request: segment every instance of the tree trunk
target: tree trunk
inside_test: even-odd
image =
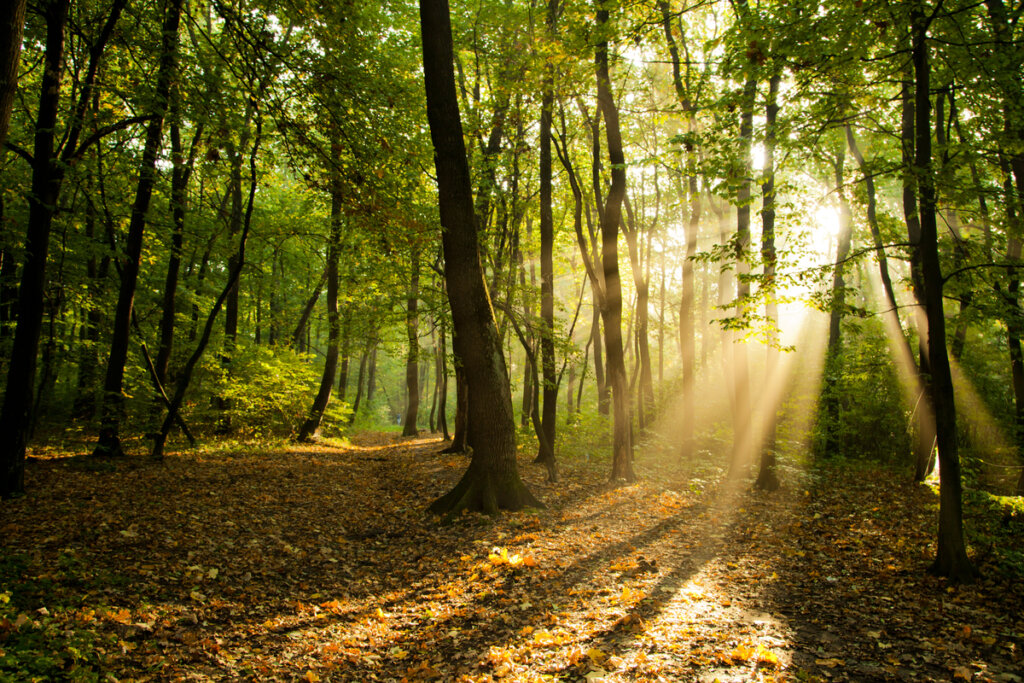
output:
[[[604,305],[602,309],[607,357],[607,370],[612,393],[613,411],[613,446],[611,480],[634,481],[630,401],[624,357],[621,326],[622,298],[617,245],[622,206],[626,188],[625,161],[619,124],[619,114],[611,90],[607,39],[602,37],[596,45],[595,58],[598,104],[606,122],[605,129],[612,181],[600,215],[602,243],[602,266],[604,277]],[[609,19],[609,12],[605,0],[596,0],[596,19],[598,35],[602,36]]]
[[[744,276],[749,274],[750,267],[747,255],[750,244],[750,207],[752,192],[752,168],[751,155],[753,136],[753,111],[755,103],[757,82],[755,77],[749,76],[745,83],[742,95],[739,134],[740,146],[739,183],[736,196],[737,224],[735,241],[736,279],[736,315],[742,317],[750,295],[750,283]],[[729,477],[741,477],[750,465],[752,457],[752,435],[748,357],[748,348],[744,342],[733,343],[733,411],[734,419],[733,452],[729,470]]]
[[[415,436],[418,432],[417,426],[419,403],[419,335],[418,327],[419,267],[419,251],[417,245],[412,247],[410,287],[407,302],[406,327],[408,345],[406,364],[406,386],[407,394],[406,407],[403,423],[403,436]]]
[[[332,172],[330,193],[331,197],[331,210],[326,269],[327,279],[327,294],[328,342],[324,368],[318,392],[314,400],[307,418],[301,427],[298,437],[298,442],[307,442],[318,438],[324,413],[329,403],[335,380],[339,354],[340,323],[338,309],[339,285],[339,254],[341,247],[343,189],[340,174],[336,169],[341,147],[339,142],[332,140]]]
[[[18,81],[19,64],[25,18],[26,0],[8,0],[0,9],[0,35],[4,36],[3,46],[0,50],[0,156],[6,139]]]
[[[834,269],[824,379],[821,394],[821,424],[819,428],[825,432],[820,455],[828,456],[839,454],[841,447],[839,432],[841,418],[839,377],[842,363],[842,343],[841,326],[846,307],[846,287],[844,277],[847,268],[846,261],[850,253],[852,234],[852,221],[844,187],[845,148],[840,146],[833,161],[835,177],[835,191],[839,206],[839,233],[837,237],[836,258]]]
[[[911,9],[912,51],[914,68],[916,149],[914,170],[919,174],[920,251],[927,323],[928,353],[932,381],[940,475],[940,507],[936,559],[929,569],[934,574],[947,577],[954,582],[972,581],[978,573],[967,556],[963,533],[961,473],[956,432],[956,415],[952,377],[947,353],[943,299],[943,278],[939,259],[935,193],[932,165],[930,113],[930,60],[927,42],[928,26],[919,3]]]
[[[347,307],[342,317],[340,360],[339,376],[338,383],[338,400],[344,402],[347,398],[347,387],[349,382],[350,366],[351,344],[351,325],[352,321],[351,308]]]
[[[349,425],[353,422],[358,414],[361,404],[364,388],[364,381],[370,349],[366,348],[361,355],[357,379],[357,389],[355,398],[353,403],[352,412],[348,420]]]
[[[555,367],[554,286],[553,256],[554,248],[554,223],[552,211],[552,165],[551,136],[554,99],[554,67],[549,63],[545,69],[539,129],[540,219],[541,322],[540,347],[541,355],[542,407],[541,426],[543,434],[535,462],[543,464],[547,467],[551,480],[555,469],[555,455],[556,421],[558,389]],[[553,39],[559,8],[559,0],[548,0],[546,23],[549,37]]]
[[[50,230],[62,179],[60,165],[54,154],[61,70],[64,50],[64,33],[68,12],[68,0],[54,0],[45,5],[46,37],[44,64],[37,115],[33,155],[32,188],[29,198],[29,213],[25,244],[25,253],[17,305],[17,325],[9,358],[6,389],[0,416],[0,499],[24,493],[24,465],[35,377],[35,367],[43,316],[47,258]]]
[[[928,362],[926,314],[924,308],[924,287],[920,252],[921,234],[921,221],[918,210],[918,177],[914,167],[915,159],[916,133],[913,65],[908,63],[901,86],[901,151],[903,171],[902,184],[902,203],[911,249],[910,269],[912,286],[915,302],[914,319],[918,334],[918,372],[920,391],[918,403],[915,409],[917,422],[915,449],[915,481],[922,482],[931,472],[934,465],[935,421],[937,417],[933,403],[931,375]]]
[[[469,468],[453,490],[435,501],[430,507],[431,512],[453,515],[463,510],[477,510],[494,515],[501,509],[517,510],[527,505],[541,505],[519,477],[516,455],[514,418],[506,368],[481,265],[471,186],[454,81],[452,36],[447,0],[420,0],[420,11],[427,110],[437,176],[446,286],[455,330],[454,345],[466,376],[468,388],[468,445],[473,453]]]
[[[766,320],[773,330],[778,327],[778,307],[776,301],[776,273],[777,255],[775,243],[776,192],[775,187],[775,150],[777,138],[778,92],[782,74],[776,69],[770,77],[766,108],[765,139],[764,145],[765,155],[762,187],[762,241],[761,252],[764,270],[763,284]],[[773,402],[769,401],[765,403],[765,437],[760,456],[759,471],[754,487],[764,491],[776,491],[780,486],[776,465],[776,433],[777,409]],[[774,376],[779,360],[779,352],[774,344],[767,344],[765,376],[767,380],[763,391],[767,391],[772,382],[779,380]]]

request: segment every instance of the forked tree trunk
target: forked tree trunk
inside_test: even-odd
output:
[[[469,468],[454,489],[431,504],[430,511],[450,515],[465,510],[476,510],[494,515],[501,509],[514,510],[539,503],[519,477],[516,455],[515,425],[506,367],[481,265],[469,171],[454,82],[452,37],[447,0],[420,0],[420,14],[427,110],[437,176],[446,286],[456,334],[454,344],[468,384],[468,445],[472,452]]]

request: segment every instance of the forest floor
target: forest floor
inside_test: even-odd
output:
[[[766,494],[724,486],[721,469],[711,464],[684,467],[638,454],[639,484],[611,488],[605,462],[562,463],[560,483],[548,485],[523,453],[523,475],[548,508],[488,518],[469,514],[443,526],[423,511],[427,503],[450,488],[466,467],[464,456],[438,454],[440,441],[365,434],[351,445],[174,454],[159,466],[137,457],[112,462],[53,456],[31,458],[27,473],[28,497],[0,504],[0,680],[38,680],[525,681],[848,681],[1021,681],[1024,670],[1024,589],[985,547],[977,551],[983,579],[970,586],[954,587],[924,572],[934,551],[936,496],[889,470],[828,465],[807,471],[784,467],[782,491]]]

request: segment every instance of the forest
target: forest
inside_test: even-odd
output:
[[[838,0],[439,0],[317,3],[295,0],[7,0],[0,20],[0,680],[105,680],[738,680],[1024,680],[1024,311],[1020,297],[1024,224],[1024,3],[1012,0]]]

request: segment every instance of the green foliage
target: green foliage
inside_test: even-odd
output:
[[[273,436],[289,436],[302,423],[309,408],[310,397],[316,390],[320,377],[319,368],[304,355],[283,347],[269,347],[245,344],[236,349],[229,366],[221,365],[220,360],[214,356],[208,357],[205,369],[208,376],[207,389],[214,395],[227,399],[229,407],[227,411],[234,429],[239,435],[258,439]],[[337,401],[332,401],[325,416],[325,425],[340,424],[348,412],[347,407]],[[211,424],[221,418],[221,412],[210,409],[203,412],[204,419]]]
[[[819,403],[819,416],[813,436],[815,452],[831,457],[873,460],[892,463],[903,462],[909,457],[911,443],[908,428],[908,414],[902,396],[896,369],[891,361],[887,340],[880,319],[846,319],[843,324],[843,343],[838,353],[826,359]],[[837,401],[839,421],[834,423],[820,411],[829,399]],[[826,439],[839,450],[822,453]]]

